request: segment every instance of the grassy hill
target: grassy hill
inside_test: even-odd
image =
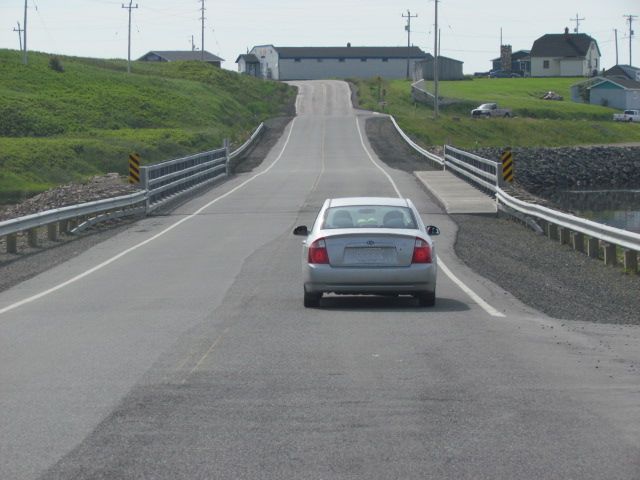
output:
[[[233,144],[241,144],[262,120],[285,113],[294,101],[295,90],[284,84],[259,80],[196,62],[156,63],[134,62],[131,75],[126,73],[126,61],[57,57],[63,71],[52,69],[52,55],[30,53],[28,66],[22,65],[22,55],[18,51],[0,50],[0,201],[10,201],[45,189],[57,184],[80,180],[93,175],[108,172],[126,173],[128,154],[134,151],[141,153],[143,163],[152,163],[221,146],[224,138],[229,138]]]
[[[466,81],[440,81],[440,95],[455,102],[441,109],[441,117],[434,121],[432,108],[422,104],[413,104],[410,93],[410,81],[400,81],[381,82],[375,80],[357,81],[360,103],[363,108],[379,111],[384,109],[378,102],[378,91],[386,93],[384,111],[393,114],[403,130],[425,146],[450,144],[465,148],[496,146],[546,147],[633,142],[640,142],[640,125],[623,124],[612,121],[612,115],[616,110],[601,106],[582,104],[570,101],[570,86],[582,80],[574,78],[514,78],[496,79],[479,78]],[[470,110],[484,102],[497,102],[500,106],[512,109],[517,118],[470,119]],[[563,101],[541,100],[542,94],[552,90],[564,97]],[[433,85],[431,81],[426,87],[433,92]]]

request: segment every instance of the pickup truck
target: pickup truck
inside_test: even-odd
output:
[[[636,122],[640,122],[640,110],[626,110],[621,114],[613,114],[613,120],[615,121]]]
[[[480,105],[478,108],[471,110],[471,117],[509,117],[513,115],[510,109],[498,108],[498,105],[495,103],[488,103]]]

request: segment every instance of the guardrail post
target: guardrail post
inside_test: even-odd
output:
[[[140,184],[146,193],[145,202],[145,214],[148,214],[150,210],[150,202],[149,179],[149,174],[148,167],[140,167]]]
[[[548,232],[548,238],[552,240],[557,240],[559,239],[558,230],[558,226],[550,223],[548,226],[547,234]]]
[[[584,253],[584,236],[582,233],[578,232],[572,232],[571,235],[571,241],[573,249],[578,252],[583,253]]]
[[[443,171],[446,171],[447,169],[447,146],[445,143],[443,150]]]
[[[506,182],[504,181],[503,174],[503,166],[501,162],[497,162],[496,165],[496,186],[500,188],[502,188],[506,186]]]
[[[17,253],[17,234],[13,233],[6,236],[7,253],[11,253],[13,254]]]
[[[591,258],[598,258],[599,254],[599,240],[596,238],[589,238],[587,242],[587,248],[588,256]]]
[[[638,259],[637,252],[633,250],[628,249],[624,249],[623,251],[624,265],[624,269],[626,273],[634,273],[634,274],[638,272]]]
[[[28,240],[28,244],[29,246],[34,248],[38,246],[38,232],[37,228],[32,228],[34,229],[30,229],[27,233]]]
[[[616,245],[608,243],[602,243],[604,254],[604,261],[605,265],[615,266],[617,263],[616,249]]]
[[[559,240],[561,245],[569,244],[570,242],[570,229],[563,227],[559,227]]]
[[[225,150],[225,173],[227,177],[231,175],[230,160],[229,143],[229,139],[225,138],[223,142],[223,147]]]
[[[54,223],[47,225],[48,239],[51,241],[56,241],[58,237],[58,227],[57,223]]]

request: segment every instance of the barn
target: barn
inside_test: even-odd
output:
[[[404,79],[414,71],[415,63],[432,57],[417,47],[353,47],[349,44],[345,47],[276,47],[272,45],[254,46],[249,53],[260,61],[259,76],[276,80],[306,80],[336,78],[364,78],[381,77],[387,79]],[[251,73],[243,70],[248,63],[239,57],[237,62],[241,73]]]

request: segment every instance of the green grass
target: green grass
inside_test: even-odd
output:
[[[53,71],[48,64],[53,56],[31,52],[28,66],[22,64],[19,52],[0,49],[0,201],[6,201],[41,191],[57,184],[84,179],[89,176],[113,171],[125,174],[128,154],[133,151],[140,152],[144,164],[152,163],[221,146],[224,138],[228,138],[236,145],[244,141],[262,120],[285,113],[295,98],[295,90],[282,83],[262,81],[197,62],[153,63],[133,63],[132,74],[126,74],[126,61],[59,57],[64,72]]]
[[[378,80],[357,81],[360,103],[363,108],[391,113],[404,131],[424,146],[450,144],[465,148],[492,146],[546,147],[633,142],[640,142],[640,129],[638,125],[624,124],[612,121],[612,115],[616,110],[601,106],[583,104],[570,101],[569,87],[583,79],[574,78],[516,78],[512,79],[476,79],[464,81],[444,81],[439,83],[440,96],[453,101],[451,105],[441,108],[441,117],[435,121],[432,108],[422,104],[413,104],[410,93],[410,81],[391,81],[380,84]],[[470,119],[470,110],[484,102],[495,102],[503,107],[512,109],[515,118]],[[550,101],[539,98],[548,91],[554,91],[564,97],[564,101]],[[384,108],[378,101],[378,90],[386,92]],[[433,83],[427,87],[433,91]]]

